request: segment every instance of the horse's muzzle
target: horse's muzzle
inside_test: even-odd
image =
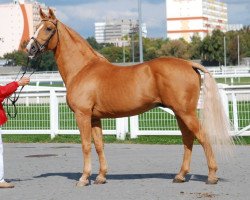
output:
[[[36,40],[31,39],[26,48],[27,51],[29,55],[29,57],[33,58],[34,57],[40,52],[40,49],[38,45],[35,41]]]
[[[35,42],[33,42],[30,47],[29,52],[28,50],[29,56],[36,56],[39,50],[39,49]]]

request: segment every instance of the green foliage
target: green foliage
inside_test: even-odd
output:
[[[3,138],[3,142],[8,143],[75,143],[80,144],[81,140],[79,135],[58,135],[53,139],[50,138],[50,135],[19,135],[13,135],[15,134],[7,135],[6,134],[2,136]],[[115,135],[104,135],[103,138],[104,143],[114,143],[135,144],[157,144],[168,145],[183,144],[181,136],[140,136],[136,139],[132,139],[127,135],[124,141],[122,140],[117,140]],[[241,137],[241,142],[240,144],[238,140],[235,140],[236,144],[241,145],[241,144],[245,145],[249,145],[250,143],[250,137],[248,136],[243,136],[245,137]],[[197,140],[194,144],[198,144]]]
[[[91,36],[93,37],[89,37],[86,39],[87,41],[92,47],[93,48],[96,50],[99,50],[103,48],[105,46],[102,44],[97,43],[96,39],[94,38],[96,37]]]
[[[219,65],[223,63],[224,57],[224,46],[223,42],[224,34],[219,30],[214,30],[212,33],[212,35],[208,35],[203,39],[201,47],[201,51],[203,55],[203,59],[202,60],[208,63],[216,63],[216,65]]]
[[[236,65],[238,62],[238,42],[237,38],[239,35],[240,45],[240,57],[250,57],[250,26],[245,26],[244,28],[238,31],[231,31],[223,33],[219,30],[215,30],[209,35],[202,40],[198,35],[194,35],[189,43],[184,40],[185,39],[172,40],[160,38],[143,38],[143,52],[144,62],[162,56],[172,56],[187,59],[201,59],[204,65],[224,65],[224,37],[226,38],[227,64],[230,65]],[[123,47],[118,47],[111,44],[98,44],[94,37],[90,37],[86,39],[93,48],[107,58],[111,62],[117,63],[122,63],[125,56],[125,62],[132,62],[133,58],[135,62],[139,62],[139,49],[138,34],[133,34],[135,35],[124,36],[124,39],[130,39],[130,45]],[[37,69],[39,71],[46,71],[57,70],[57,66],[52,52],[43,53],[42,58],[38,58],[32,61],[30,66]],[[21,66],[25,66],[27,62],[27,54],[23,51],[16,51],[4,55],[4,58],[10,60],[14,66],[18,65]],[[25,47],[27,42],[21,46]]]
[[[53,52],[49,51],[47,52],[45,52],[37,57],[37,58],[30,60],[29,67],[30,67],[37,70],[38,71],[53,71],[57,70],[57,66],[56,62],[54,58]],[[22,51],[13,51],[12,53],[8,53],[3,56],[5,59],[9,60],[9,63],[7,64],[14,66],[27,66],[28,59],[28,55],[26,52]]]
[[[178,40],[171,40],[163,44],[159,50],[158,49],[158,53],[157,51],[158,56],[172,56],[185,59],[188,59],[190,56],[188,49],[188,44],[185,40],[181,39]]]
[[[4,54],[3,58],[8,60],[11,61],[7,64],[14,66],[23,66],[27,65],[27,53],[26,53],[23,51],[14,51],[11,53]]]
[[[104,48],[100,50],[100,53],[107,58],[110,62],[117,63],[122,63],[123,61],[123,53],[124,50],[125,59],[126,62],[130,62],[129,55],[129,50],[130,49],[126,48],[123,50],[123,48],[122,47],[112,46],[107,46],[109,47],[104,47]]]
[[[187,59],[200,59],[204,65],[224,65],[224,36],[226,39],[227,65],[236,65],[238,61],[238,43],[237,38],[239,35],[240,41],[240,57],[250,57],[250,26],[245,26],[242,30],[238,31],[232,31],[224,33],[219,30],[214,30],[212,34],[208,35],[202,40],[198,35],[194,35],[189,43],[184,40],[185,39],[172,40],[160,38],[143,38],[143,52],[144,62],[158,57],[165,56],[172,56]],[[102,54],[111,62],[123,62],[123,52],[122,47],[106,46],[102,44],[98,44],[93,37],[87,39],[92,46]],[[130,46],[125,47],[125,52],[126,62],[131,62],[133,57],[132,53],[134,49],[134,61],[137,62],[139,61],[139,56],[138,33],[133,36],[133,43],[132,40],[132,36],[127,37],[125,38],[130,38]]]
[[[161,46],[162,40],[160,39],[156,39],[144,38],[143,42],[144,60],[147,61],[148,61],[157,57],[157,53],[156,53]]]
[[[250,26],[245,26],[244,28],[239,31],[240,39],[239,37],[240,41],[240,50],[242,57],[250,57]]]
[[[201,38],[197,35],[193,35],[195,36],[191,37],[191,42],[189,44],[190,59],[201,59],[201,50],[202,42]]]
[[[31,60],[30,63],[30,67],[38,71],[55,71],[57,70],[57,66],[56,61],[55,61],[53,52],[49,51],[47,52],[45,52],[37,57],[37,58]]]

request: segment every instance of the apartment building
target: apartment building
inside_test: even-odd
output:
[[[218,29],[224,32],[227,31],[228,20],[227,15],[227,6],[224,2],[217,0],[166,0],[167,20],[167,38],[174,39],[183,38],[188,42],[192,36],[196,34],[203,38],[208,34],[210,34],[214,29]]]
[[[0,4],[0,57],[2,57],[5,53],[9,53],[14,51],[20,49],[24,41],[28,41],[33,34],[40,20],[39,10],[40,6],[45,12],[48,12],[48,7],[44,4],[31,0],[14,0],[9,2],[11,3]],[[55,12],[55,8],[52,8],[54,11]]]

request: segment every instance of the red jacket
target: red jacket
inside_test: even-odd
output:
[[[4,109],[2,103],[6,97],[8,97],[16,91],[18,87],[18,83],[16,82],[12,82],[4,86],[0,86],[0,126],[4,124],[7,121],[7,117]]]

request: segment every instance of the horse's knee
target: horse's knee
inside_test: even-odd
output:
[[[89,154],[91,151],[91,142],[90,144],[86,142],[85,141],[82,145],[82,150],[84,154]]]
[[[98,154],[102,153],[104,149],[103,146],[103,144],[99,143],[97,144],[95,144],[95,148],[97,153]]]

